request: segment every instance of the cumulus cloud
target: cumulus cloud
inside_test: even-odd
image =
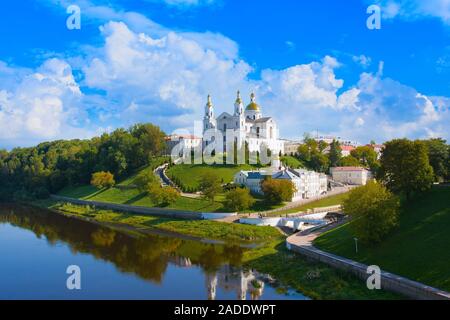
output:
[[[82,121],[80,117],[82,108],[80,102],[82,95],[79,88],[74,79],[70,65],[66,62],[58,59],[49,59],[34,72],[26,72],[22,69],[18,69],[24,77],[15,81],[9,80],[9,85],[0,88],[0,141],[7,146],[12,141],[23,144],[28,144],[45,139],[51,139],[61,137],[82,134],[84,130],[78,129]],[[9,68],[3,62],[0,74],[0,79],[10,79]]]
[[[450,0],[380,0],[379,3],[382,7],[382,13],[384,18],[388,19],[399,18],[408,20],[431,17],[438,18],[446,25],[450,25]],[[372,1],[366,1],[371,4],[374,2]]]
[[[214,36],[208,33],[203,38],[198,34],[191,34],[171,32],[160,38],[154,38],[143,33],[136,33],[132,31],[122,22],[111,22],[102,27],[102,33],[105,38],[105,44],[90,57],[87,66],[83,69],[86,84],[90,87],[105,90],[111,99],[119,100],[125,108],[132,103],[136,105],[131,111],[140,112],[140,118],[147,117],[149,121],[157,116],[169,118],[166,120],[179,122],[183,118],[186,123],[199,116],[205,102],[206,94],[212,94],[216,101],[232,101],[236,90],[245,86],[247,74],[252,70],[249,65],[238,58],[237,51],[229,41],[214,41],[224,36]],[[131,116],[133,112],[128,112],[127,116]]]
[[[185,32],[170,30],[136,13],[115,11],[93,6],[87,8],[89,16],[108,20],[101,28],[102,44],[85,50],[82,56],[71,57],[72,68],[66,60],[50,59],[35,71],[0,63],[0,137],[10,145],[24,142],[29,137],[39,141],[70,136],[82,137],[91,133],[109,131],[118,126],[126,126],[136,122],[154,122],[168,131],[181,128],[192,128],[194,120],[202,120],[207,93],[212,95],[217,115],[223,111],[232,112],[236,89],[240,89],[244,96],[255,90],[264,115],[272,116],[278,121],[283,137],[300,137],[305,132],[316,130],[365,142],[373,139],[380,141],[397,137],[419,138],[438,135],[450,139],[448,131],[450,99],[446,97],[429,97],[392,79],[384,78],[382,61],[377,73],[362,73],[358,82],[349,84],[335,74],[342,64],[334,57],[326,56],[319,60],[295,65],[282,70],[264,69],[260,74],[249,76],[253,71],[251,65],[240,58],[238,45],[232,40],[220,34],[208,32]],[[368,65],[371,61],[367,56],[359,55],[354,58],[357,63]],[[82,74],[80,84],[74,80],[72,67]],[[82,93],[80,87],[90,89]]]

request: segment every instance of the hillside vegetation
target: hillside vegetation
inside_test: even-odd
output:
[[[370,265],[375,264],[386,270],[426,284],[450,291],[450,187],[435,187],[430,191],[403,204],[400,219],[399,226],[380,243],[375,246],[365,246],[360,244],[356,254],[353,236],[349,223],[324,234],[315,241],[315,245],[321,249],[330,252]]]

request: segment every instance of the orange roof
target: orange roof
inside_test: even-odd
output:
[[[344,146],[341,146],[341,150],[344,151],[351,151],[355,149],[355,147],[346,145],[342,145]]]

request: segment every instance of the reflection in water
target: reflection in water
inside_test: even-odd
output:
[[[112,263],[120,272],[134,274],[147,281],[161,285],[169,265],[175,265],[183,268],[201,268],[205,276],[204,286],[207,296],[202,298],[216,299],[218,287],[225,292],[234,292],[235,299],[246,299],[247,295],[252,299],[259,299],[264,293],[264,276],[251,271],[244,270],[240,267],[244,250],[249,250],[236,245],[210,244],[174,237],[118,231],[92,223],[67,217],[44,210],[33,208],[2,205],[0,209],[0,224],[5,223],[25,229],[30,230],[40,239],[44,237],[51,246],[62,243],[68,246],[73,254],[80,253],[89,254],[100,260]]]

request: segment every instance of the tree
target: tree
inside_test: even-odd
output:
[[[342,150],[338,141],[335,140],[334,139],[330,145],[329,159],[330,165],[331,167],[335,167],[338,165],[339,161],[342,157]]]
[[[434,176],[433,169],[430,165],[426,147],[424,143],[420,141],[412,141],[405,139],[396,139],[386,143],[380,159],[381,166],[378,175],[380,180],[387,186],[389,190],[397,194],[404,194],[409,200],[415,193],[425,191],[430,189],[434,180]]]
[[[339,166],[350,167],[358,167],[360,166],[360,162],[355,158],[353,156],[349,155],[349,156],[342,157],[339,161]]]
[[[216,195],[222,191],[222,188],[220,180],[214,173],[210,172],[206,172],[200,177],[200,181],[199,185],[202,192],[205,198],[209,199],[212,203],[213,202]]]
[[[157,179],[151,170],[144,170],[144,171],[137,175],[133,180],[133,184],[140,192],[144,192],[149,190],[148,189],[149,184],[154,183],[158,183]]]
[[[97,172],[92,175],[91,184],[92,185],[97,188],[101,189],[105,188],[109,188],[115,185],[114,175],[109,172],[100,171],[102,172]]]
[[[311,168],[315,171],[321,172],[325,172],[328,170],[329,166],[329,161],[328,157],[324,154],[317,151],[314,151],[311,156],[310,165]]]
[[[447,167],[447,162],[450,155],[450,149],[449,145],[447,145],[445,140],[439,138],[437,139],[431,139],[423,141],[426,146],[430,164],[433,168],[434,173],[435,177],[435,181],[439,182],[444,180],[448,176]]]
[[[261,184],[261,188],[264,194],[265,199],[270,203],[277,204],[287,201],[291,201],[293,196],[296,191],[295,185],[289,180],[279,179],[273,179],[269,177],[263,180]]]
[[[155,204],[163,206],[167,206],[175,202],[180,196],[179,192],[174,188],[172,187],[162,187],[159,183],[155,182],[152,182],[148,184],[147,189],[148,194],[150,198]]]
[[[364,243],[373,244],[381,241],[398,223],[400,203],[399,198],[391,193],[386,187],[373,181],[369,181],[365,186],[359,187],[351,190],[347,198],[344,200],[343,207],[344,212],[352,218],[351,227],[356,237]]]
[[[225,197],[225,207],[233,211],[242,211],[247,209],[251,207],[255,202],[255,200],[251,195],[249,190],[245,188],[236,188],[236,189],[228,191]]]
[[[351,151],[351,156],[352,156],[359,161],[360,165],[367,168],[370,168],[372,172],[376,173],[378,170],[380,165],[377,159],[377,154],[373,148],[374,147],[368,146],[360,146]]]

